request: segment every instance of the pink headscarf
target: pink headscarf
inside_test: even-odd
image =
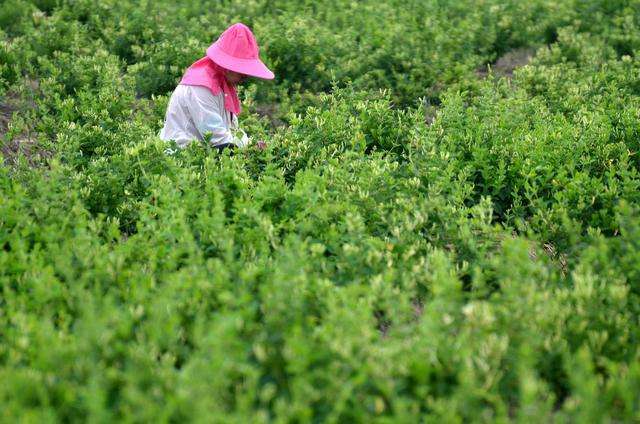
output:
[[[240,102],[235,87],[227,82],[225,75],[226,70],[215,63],[208,57],[205,56],[194,63],[187,69],[180,83],[183,85],[192,85],[203,86],[209,88],[213,95],[219,95],[222,91],[224,94],[224,105],[225,109],[237,116],[241,110]]]

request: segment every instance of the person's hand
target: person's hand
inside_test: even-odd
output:
[[[260,150],[264,150],[266,147],[267,146],[265,141],[263,140],[261,140],[256,143],[256,147]]]

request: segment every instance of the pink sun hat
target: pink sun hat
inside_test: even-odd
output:
[[[245,25],[241,23],[236,23],[224,31],[217,40],[207,50],[207,56],[217,64],[226,69],[243,74],[264,79],[273,79],[274,75],[259,58],[259,48],[254,35],[250,29]]]

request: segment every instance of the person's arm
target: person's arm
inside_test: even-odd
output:
[[[203,138],[209,133],[211,134],[210,142],[214,145],[233,144],[243,148],[247,144],[242,140],[234,136],[231,130],[226,124],[222,114],[227,113],[224,108],[224,100],[222,95],[214,96],[207,87],[191,86],[190,95],[187,104],[190,115],[196,128]]]
[[[247,147],[251,142],[250,138],[247,135],[239,126],[237,116],[232,114],[231,124],[232,128],[236,131],[236,144],[240,147]]]

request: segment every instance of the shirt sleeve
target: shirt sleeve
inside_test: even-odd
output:
[[[192,86],[191,94],[187,103],[187,107],[190,115],[196,128],[203,138],[209,133],[211,134],[210,142],[214,145],[228,143],[232,143],[240,147],[245,147],[248,141],[243,140],[246,136],[239,138],[234,135],[226,123],[223,114],[228,113],[224,108],[224,100],[222,94],[216,96],[212,94],[210,90],[204,87]]]

